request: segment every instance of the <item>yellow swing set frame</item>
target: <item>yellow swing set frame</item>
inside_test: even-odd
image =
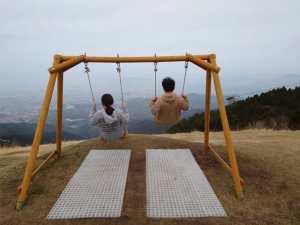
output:
[[[84,55],[76,56],[69,56],[55,55],[52,67],[48,69],[50,76],[47,87],[36,130],[25,172],[22,184],[17,190],[18,198],[16,205],[16,209],[21,210],[24,204],[30,183],[41,169],[50,162],[52,158],[61,159],[62,124],[63,102],[63,73],[82,62],[119,63],[168,62],[183,61],[187,62],[189,61],[203,69],[206,70],[206,90],[205,113],[204,146],[204,152],[205,156],[210,151],[215,157],[232,176],[234,181],[236,193],[238,199],[244,199],[244,195],[242,187],[245,183],[240,177],[231,136],[220,83],[219,74],[220,68],[216,66],[216,54],[200,55],[195,55],[187,54],[183,56],[166,56],[144,57],[93,57]],[[57,113],[56,136],[56,151],[50,154],[48,158],[34,171],[34,167],[44,128],[51,100],[56,80],[57,82]],[[213,76],[213,78],[219,110],[229,158],[230,166],[215,152],[209,144],[211,92],[211,82]]]

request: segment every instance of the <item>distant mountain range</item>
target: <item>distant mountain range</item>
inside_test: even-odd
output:
[[[241,96],[244,96],[249,93],[249,96],[253,96],[255,94],[259,94],[270,90],[276,88],[285,86],[286,87],[295,87],[296,82],[299,86],[300,80],[300,75],[292,74],[272,79],[267,79],[263,80],[250,78],[244,76],[236,77],[229,77],[220,75],[220,79],[222,90],[224,95],[232,94],[233,93],[237,93]],[[127,92],[129,93],[133,91],[147,91],[152,94],[148,96],[150,97],[154,94],[155,84],[154,79],[138,77],[126,77],[122,79],[122,85],[124,93]],[[195,76],[191,77],[187,76],[185,84],[185,93],[198,93],[205,94],[205,82],[206,82],[204,77],[195,78]],[[116,91],[120,92],[119,79],[115,77],[114,79],[110,79],[102,83],[96,84],[100,89],[111,90],[112,92]],[[183,78],[179,79],[176,79],[176,85],[175,92],[180,93],[182,92]],[[159,79],[156,84],[157,94],[160,95],[162,94],[161,79]],[[216,95],[214,89],[212,89],[212,95]]]
[[[63,118],[63,140],[76,140],[94,138],[99,137],[99,128],[89,126],[88,121],[88,117],[91,105],[90,103],[88,104],[84,104],[64,105]],[[160,134],[165,132],[170,126],[156,125],[153,120],[154,116],[151,114],[149,106],[150,98],[134,98],[127,101],[127,108],[129,109],[131,122],[127,127],[129,133],[136,134]],[[8,140],[12,141],[14,138],[19,144],[26,145],[31,144],[33,139],[37,124],[38,118],[33,116],[27,123],[0,123],[0,139]],[[42,143],[55,142],[56,122],[56,110],[51,109],[48,113],[47,119],[43,135]],[[198,94],[187,94],[190,102],[190,110],[182,112],[182,118],[186,118],[198,113],[203,112],[205,101],[205,96]],[[212,97],[212,106],[217,104],[215,97]],[[100,107],[96,108],[100,110]]]
[[[150,111],[149,106],[150,99],[155,94],[152,86],[153,80],[145,78],[123,78],[123,86],[124,96],[129,95],[134,91],[136,94],[126,100],[127,106],[130,112],[131,123],[128,127],[129,133],[142,134],[157,134],[164,133],[169,127],[167,126],[155,125],[153,121],[153,116]],[[243,98],[247,97],[247,93],[250,95],[259,94],[264,91],[279,87],[286,86],[287,89],[300,84],[300,75],[289,75],[269,80],[257,80],[244,77],[232,78],[224,77],[220,76],[225,105],[226,103],[226,93],[238,93]],[[94,138],[99,136],[99,130],[95,127],[88,126],[88,116],[91,105],[89,102],[85,104],[68,104],[64,105],[63,118],[63,139],[70,140],[74,140]],[[0,124],[0,139],[10,139],[17,138],[21,143],[31,144],[35,131],[38,117],[35,115],[28,119],[26,124],[22,123],[4,123]],[[205,105],[205,95],[197,93],[189,93],[188,96],[190,103],[190,108],[187,112],[182,112],[182,118],[187,118],[197,113],[203,112]],[[55,141],[56,121],[56,110],[50,109],[48,115],[42,141]],[[205,79],[202,80],[189,78],[186,82],[186,93],[195,90],[200,90],[205,93]],[[113,91],[119,91],[119,79],[112,79],[99,85],[99,89],[104,88]],[[217,101],[214,92],[212,88],[211,109],[218,109]],[[150,97],[135,97],[139,91]],[[161,88],[158,82],[157,92],[157,96],[161,95]],[[0,113],[0,116],[8,116]]]
[[[246,96],[252,96],[255,94],[259,94],[273,89],[280,88],[284,86],[288,89],[289,88],[293,88],[298,85],[299,87],[300,81],[300,75],[290,74],[292,75],[288,75],[281,77],[273,79],[264,80],[260,80],[249,78],[243,76],[239,77],[224,77],[220,76],[221,83],[223,92],[223,94],[234,93],[238,93],[241,97]]]

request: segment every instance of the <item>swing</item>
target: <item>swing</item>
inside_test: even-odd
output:
[[[236,197],[241,200],[245,199],[243,189],[245,183],[240,176],[230,131],[226,110],[224,103],[219,74],[220,69],[216,63],[216,54],[196,55],[187,54],[183,56],[172,56],[150,57],[109,57],[105,56],[95,57],[88,57],[84,55],[74,56],[54,55],[53,65],[48,70],[50,75],[36,129],[31,149],[23,179],[22,184],[17,190],[18,199],[16,205],[16,210],[21,210],[25,203],[30,184],[37,174],[54,158],[58,160],[61,159],[62,146],[63,102],[63,82],[64,72],[83,62],[114,63],[120,62],[125,63],[164,62],[189,61],[206,71],[206,91],[204,135],[204,156],[211,152],[213,155],[229,173],[232,177],[235,185]],[[44,162],[35,170],[36,161],[49,109],[53,95],[53,90],[57,81],[57,115],[56,138],[56,150],[50,154]],[[210,145],[209,133],[210,131],[210,116],[211,94],[211,89],[212,81],[214,82],[214,86],[219,107],[220,119],[222,123],[230,165],[228,165]]]
[[[186,77],[188,65],[188,61],[186,61],[184,66],[185,70],[184,79],[182,91],[182,94],[184,94],[184,90]],[[157,66],[157,62],[154,62],[155,79],[155,98],[156,96],[156,73],[158,69]],[[157,119],[155,115],[154,119],[154,123],[156,124],[160,124],[159,123]],[[156,57],[156,54],[153,56]]]
[[[90,69],[88,67],[88,63],[85,62],[84,64],[85,66],[85,72],[83,73],[86,73],[88,77],[89,84],[92,97],[93,103],[95,103],[94,97],[91,84],[89,75]],[[122,87],[121,76],[121,72],[120,63],[117,63],[117,72],[119,73],[120,83],[122,99],[122,104],[124,101]],[[129,137],[129,133],[127,129],[127,127],[125,124],[124,128],[125,126],[125,131],[123,135],[120,139],[128,139]],[[99,140],[103,141],[106,139],[102,138],[102,135],[100,134]],[[124,106],[123,109],[125,109]],[[118,56],[119,58],[119,55]]]

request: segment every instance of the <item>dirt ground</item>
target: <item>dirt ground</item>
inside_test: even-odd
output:
[[[240,201],[235,196],[234,184],[232,178],[227,172],[211,154],[204,156],[203,151],[203,133],[195,132],[188,134],[162,135],[131,135],[130,139],[121,141],[103,142],[93,139],[76,143],[71,143],[63,148],[62,159],[52,162],[41,171],[31,183],[24,208],[19,211],[14,210],[17,199],[15,191],[22,182],[29,150],[19,149],[0,149],[0,163],[1,167],[0,174],[0,224],[14,225],[19,224],[154,224],[259,224],[300,224],[300,170],[295,168],[300,168],[300,131],[276,131],[252,130],[231,133],[241,176],[246,183],[244,190],[246,194],[246,201]],[[204,218],[166,219],[152,219],[146,217],[146,159],[145,152],[147,148],[158,149],[190,148],[195,159],[206,176],[229,217],[217,218],[210,217]],[[98,218],[88,219],[44,220],[64,189],[91,149],[132,149],[122,213],[121,218]],[[223,132],[212,132],[210,136],[210,145],[228,162]],[[54,150],[54,145],[38,155],[37,166]]]

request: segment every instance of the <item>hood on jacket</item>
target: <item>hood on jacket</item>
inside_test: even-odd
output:
[[[108,115],[105,111],[105,109],[102,109],[101,112],[105,121],[107,124],[111,124],[117,121],[117,116],[116,111],[113,111],[112,115]]]
[[[169,102],[174,101],[176,97],[176,94],[174,93],[172,94],[164,94],[161,96],[162,100]]]

